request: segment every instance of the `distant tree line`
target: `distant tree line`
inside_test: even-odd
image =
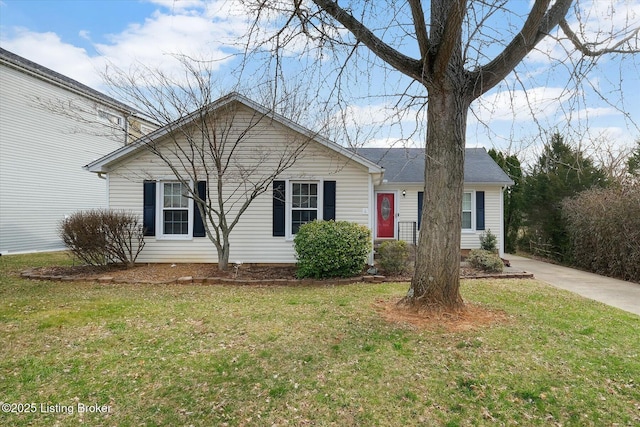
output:
[[[586,153],[568,143],[560,133],[552,136],[535,163],[525,172],[519,158],[513,154],[505,154],[492,149],[488,152],[492,157],[514,181],[514,185],[505,190],[504,209],[505,251],[512,253],[518,250],[568,265],[575,265],[598,273],[640,282],[640,138],[626,160],[622,173],[613,174],[603,165],[596,164]]]

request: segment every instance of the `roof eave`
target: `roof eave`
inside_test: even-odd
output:
[[[127,115],[134,115],[138,116],[139,112],[127,105],[75,80],[62,75],[48,68],[20,56],[9,51],[3,50],[7,53],[0,55],[0,61],[7,66],[59,87],[60,87],[109,107],[117,111],[123,112]]]
[[[479,185],[502,186],[509,186],[514,185],[514,181],[505,182],[503,181],[485,182],[463,181],[465,185]],[[393,181],[388,181],[384,184],[392,184],[413,185],[423,185],[425,182]]]
[[[476,182],[474,181],[465,181],[465,184],[476,185],[498,186],[509,186],[514,185],[514,181],[481,181]]]

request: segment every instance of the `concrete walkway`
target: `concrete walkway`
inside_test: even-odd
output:
[[[606,277],[570,268],[508,254],[503,257],[511,262],[511,267],[505,268],[505,272],[511,271],[524,271],[533,273],[536,279],[549,283],[553,286],[573,292],[580,295],[635,314],[640,315],[640,284],[625,281]]]

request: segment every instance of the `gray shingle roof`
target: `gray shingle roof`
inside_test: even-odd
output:
[[[424,181],[424,150],[419,148],[358,148],[355,153],[385,168],[384,179],[391,183],[420,183]],[[489,155],[484,148],[465,148],[464,183],[479,183],[507,185],[512,185],[513,181],[508,176]]]
[[[0,59],[14,67],[25,70],[38,76],[46,78],[56,83],[69,89],[85,95],[99,100],[112,107],[125,112],[136,112],[135,110],[123,103],[115,99],[77,81],[9,51],[0,47]]]

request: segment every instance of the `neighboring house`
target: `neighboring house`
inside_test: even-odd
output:
[[[418,228],[418,203],[421,186],[416,177],[422,174],[424,165],[420,165],[420,150],[376,149],[360,150],[362,156],[314,133],[238,94],[231,94],[213,103],[210,112],[233,106],[235,129],[239,130],[257,114],[267,118],[253,127],[238,158],[239,163],[249,153],[262,153],[283,148],[294,141],[310,141],[296,163],[275,179],[270,190],[258,196],[245,212],[231,236],[231,262],[258,263],[295,263],[293,240],[296,230],[302,223],[315,219],[350,221],[370,227],[374,239],[393,239],[406,236],[398,235],[398,226],[412,220]],[[168,131],[162,127],[153,133],[86,166],[89,171],[107,176],[109,207],[129,210],[139,214],[147,230],[146,245],[137,261],[143,262],[217,262],[215,248],[204,234],[192,200],[180,195],[179,185],[169,169],[146,145],[149,141],[161,149]],[[468,231],[462,239],[463,248],[471,249],[479,246],[478,236],[482,228],[490,228],[502,242],[502,189],[511,182],[483,149],[467,150],[469,176],[466,183],[463,220]],[[182,227],[174,227],[176,207],[181,210],[178,215],[188,223]],[[190,184],[194,186],[205,185],[211,192],[216,187],[214,181]],[[182,127],[192,125],[188,119],[181,122]]]
[[[10,52],[0,48],[0,254],[55,250],[65,248],[58,234],[59,223],[68,215],[77,211],[107,206],[105,182],[87,175],[81,166],[126,144],[130,140],[141,136],[141,132],[158,127],[136,117],[132,109],[109,97],[76,81]]]

